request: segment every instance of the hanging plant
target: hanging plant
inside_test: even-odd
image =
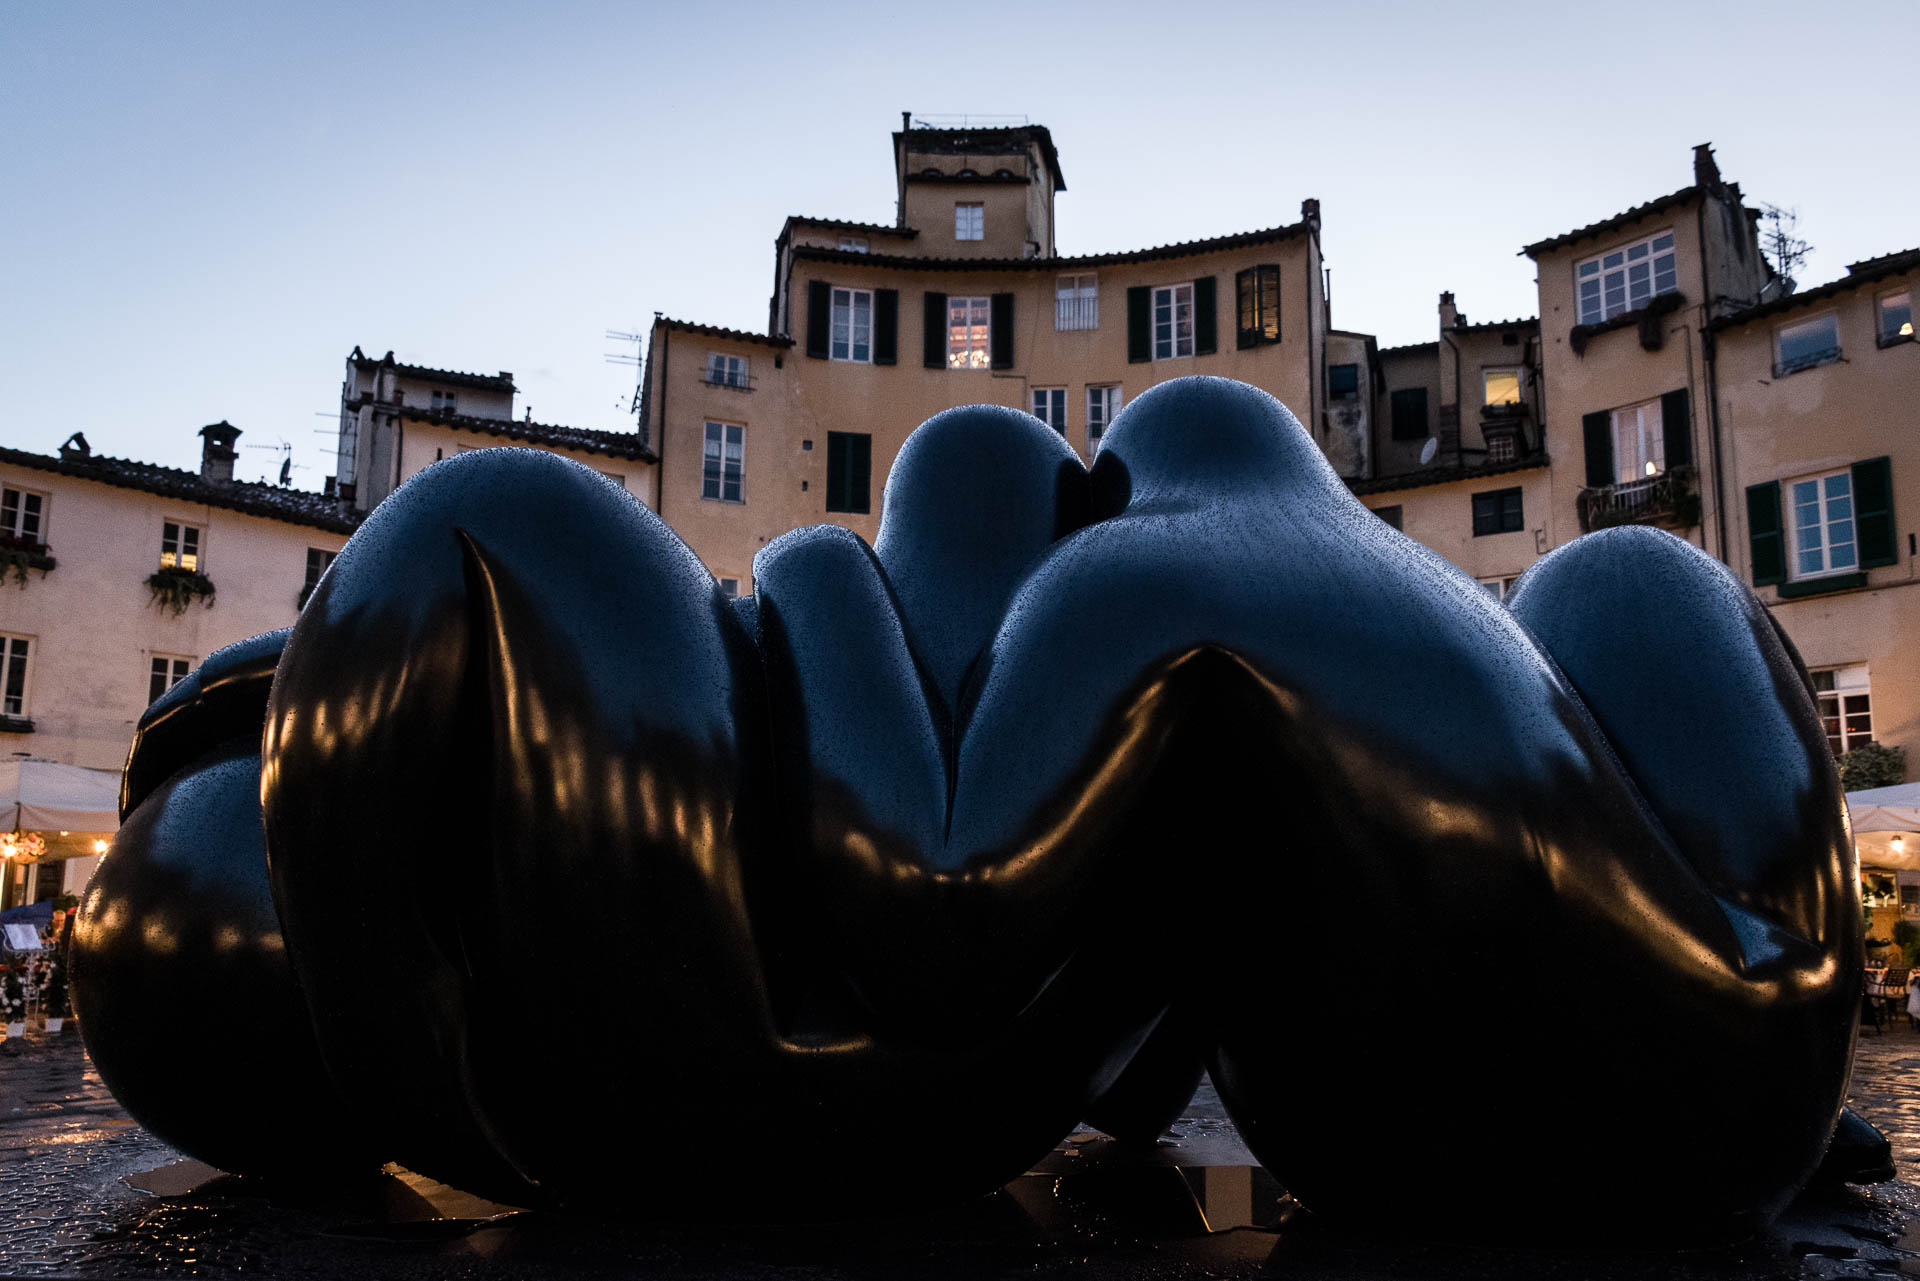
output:
[[[216,587],[204,573],[178,568],[163,568],[150,575],[147,581],[153,603],[171,611],[174,616],[180,616],[197,597],[205,607],[211,607],[214,601]]]
[[[44,573],[55,567],[55,560],[49,555],[46,544],[6,534],[0,532],[0,582],[11,572],[20,588],[26,587],[28,569],[37,569]]]

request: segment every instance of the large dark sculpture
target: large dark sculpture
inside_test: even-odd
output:
[[[645,1199],[692,1213],[837,1215],[986,1191],[1026,1169],[1085,1115],[1119,1135],[1150,1136],[1181,1109],[1205,1065],[1253,1152],[1311,1209],[1377,1217],[1389,1169],[1421,1185],[1388,1215],[1401,1226],[1722,1230],[1775,1212],[1821,1159],[1848,1075],[1863,939],[1842,800],[1802,667],[1763,607],[1722,566],[1674,536],[1632,527],[1586,537],[1540,560],[1506,606],[1357,504],[1293,416],[1261,391],[1219,379],[1180,379],[1136,399],[1091,470],[1034,418],[985,406],[943,413],[911,437],[891,472],[877,546],[833,526],[794,531],[760,553],[754,600],[726,601],[699,560],[660,521],[587,469],[530,451],[484,451],[433,467],[378,509],[339,557],[295,629],[222,652],[148,711],[126,773],[127,829],[86,897],[75,982],[89,1045],[107,1082],[156,1133],[237,1171],[386,1160],[518,1204]],[[248,1042],[212,1045],[141,1010],[153,984],[208,985],[234,990]],[[592,1125],[549,1100],[590,1090]]]

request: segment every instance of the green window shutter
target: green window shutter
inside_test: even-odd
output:
[[[1427,387],[1395,389],[1391,394],[1391,437],[1396,441],[1418,440],[1428,436],[1428,410]]]
[[[828,435],[827,484],[826,509],[830,511],[844,511],[846,507],[846,490],[847,448],[848,434],[829,431]]]
[[[1661,398],[1665,459],[1667,468],[1691,465],[1693,461],[1689,395],[1685,388],[1664,394]]]
[[[1584,415],[1582,420],[1584,437],[1587,487],[1601,488],[1614,484],[1614,464],[1612,446],[1611,414],[1607,410]]]
[[[1851,473],[1855,505],[1856,533],[1861,568],[1866,569],[1897,564],[1898,560],[1891,480],[1890,458],[1885,456],[1852,464]]]
[[[1786,580],[1786,559],[1784,533],[1782,523],[1780,486],[1777,481],[1747,487],[1746,491],[1750,560],[1753,586],[1779,585]]]
[[[1258,301],[1258,268],[1249,268],[1237,272],[1235,277],[1237,328],[1236,347],[1244,350],[1254,346],[1259,342],[1258,325],[1259,312]]]
[[[1213,276],[1197,278],[1193,283],[1195,355],[1213,354],[1217,349],[1217,310],[1216,281]]]
[[[990,303],[989,328],[990,365],[993,369],[1008,369],[1013,367],[1014,335],[1014,293],[1006,292],[991,294]]]
[[[1128,361],[1133,364],[1151,360],[1151,291],[1149,286],[1131,286],[1127,291]]]
[[[872,354],[873,363],[881,365],[893,365],[897,363],[898,290],[882,288],[874,290],[874,330]]]
[[[808,283],[806,354],[810,357],[824,359],[828,357],[831,317],[831,287],[828,282],[815,280]]]
[[[848,510],[864,514],[870,512],[871,468],[871,434],[851,434],[848,484]]]
[[[947,363],[947,294],[928,291],[924,295],[923,363],[926,368],[945,368]]]

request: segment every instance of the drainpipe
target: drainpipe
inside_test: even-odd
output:
[[[670,329],[662,325],[659,330],[660,359],[659,419],[660,427],[658,444],[655,449],[658,480],[658,490],[656,504],[656,515],[666,523],[665,500],[667,491],[666,450],[668,430],[668,364],[670,353]]]
[[[1460,350],[1448,335],[1447,330],[1441,329],[1440,334],[1441,340],[1452,350],[1455,380],[1456,435],[1455,462],[1456,468],[1463,466],[1463,456],[1462,441],[1464,433],[1464,395],[1461,383],[1461,361]]]
[[[1702,358],[1707,378],[1710,449],[1714,472],[1715,523],[1719,559],[1728,565],[1732,564],[1727,545],[1724,481],[1721,434],[1718,409],[1715,337],[1711,330],[1713,294],[1710,283],[1708,254],[1704,234],[1704,215],[1709,193],[1704,185],[1696,212],[1697,243],[1701,257],[1703,299]]]

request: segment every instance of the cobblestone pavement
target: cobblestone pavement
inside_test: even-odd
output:
[[[643,1203],[627,1219],[514,1214],[394,1168],[364,1184],[299,1198],[187,1162],[129,1120],[105,1090],[74,1034],[0,1044],[0,1276],[393,1278],[432,1281],[481,1275],[544,1278],[802,1278],[812,1281],[1025,1277],[1226,1278],[1284,1275],[1318,1281],[1323,1278],[1661,1281],[1705,1276],[1735,1281],[1823,1281],[1827,1278],[1920,1276],[1920,1036],[1904,1028],[1861,1037],[1852,1102],[1893,1140],[1900,1181],[1800,1200],[1767,1235],[1734,1248],[1702,1251],[1623,1250],[1602,1239],[1575,1249],[1546,1250],[1367,1239],[1340,1234],[1295,1215],[1270,1178],[1252,1164],[1210,1089],[1203,1092],[1157,1153],[1124,1153],[1090,1130],[1075,1133],[1037,1170],[991,1198],[941,1214],[807,1227],[649,1226]],[[1444,1177],[1388,1168],[1380,1180],[1380,1223],[1390,1229],[1396,1202],[1444,1193]],[[898,1162],[940,1159],[936,1138],[876,1162],[876,1179]],[[557,1123],[591,1123],[591,1099],[561,1105]],[[737,1178],[755,1178],[751,1153],[742,1153]]]

